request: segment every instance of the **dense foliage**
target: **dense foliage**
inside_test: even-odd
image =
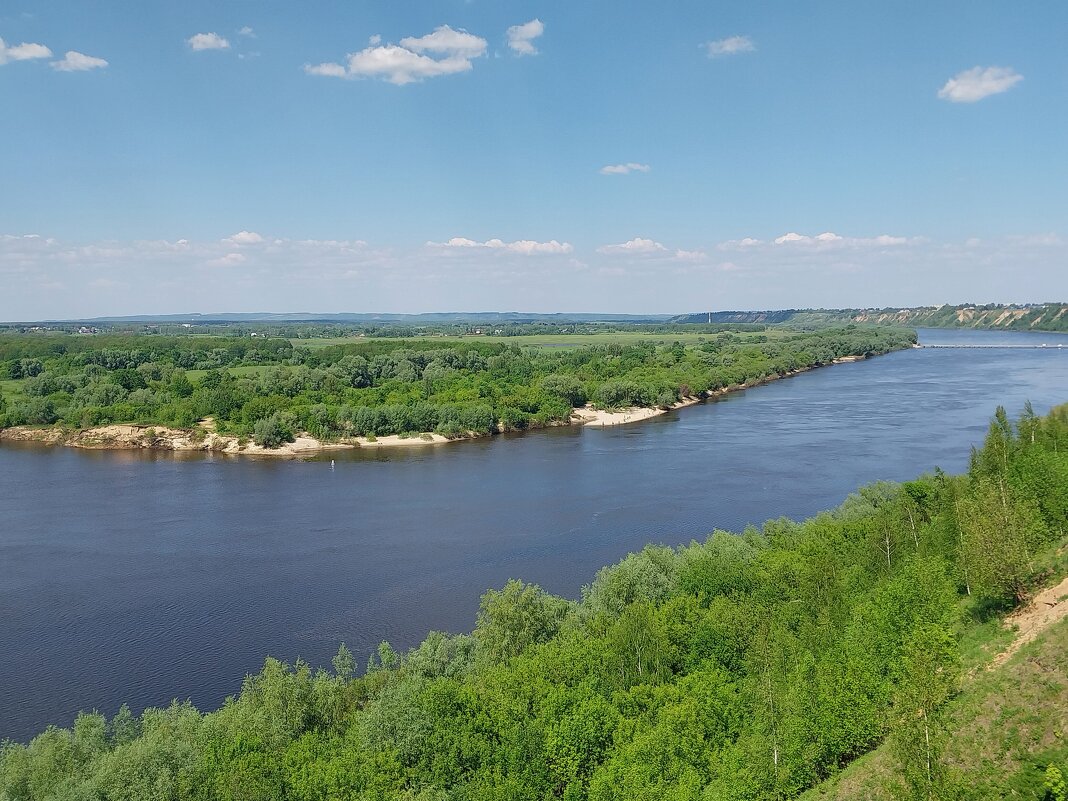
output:
[[[95,335],[91,336],[11,335],[0,338],[0,378],[5,387],[0,406],[0,426],[64,424],[78,429],[121,421],[188,428],[202,418],[213,417],[219,430],[275,444],[302,430],[327,440],[353,436],[435,432],[452,436],[540,426],[567,420],[573,407],[591,401],[603,407],[671,405],[683,397],[759,381],[847,356],[882,353],[914,343],[914,334],[903,329],[853,327],[800,334],[709,334],[708,341],[697,345],[611,344],[572,348],[536,348],[487,341],[375,340],[315,349],[295,347],[286,339]]]
[[[353,656],[342,646],[330,672],[269,660],[222,709],[207,715],[181,703],[135,716],[123,708],[110,720],[97,713],[80,715],[70,730],[50,728],[26,746],[9,744],[0,755],[0,798],[6,799],[571,799],[777,799],[795,796],[887,738],[893,747],[898,798],[968,798],[969,788],[944,767],[939,710],[957,690],[960,638],[988,616],[1016,605],[1035,579],[1036,557],[1060,544],[1068,531],[1068,405],[1040,420],[1028,411],[1013,425],[1000,409],[966,476],[930,475],[902,485],[875,484],[850,497],[840,508],[801,523],[779,519],[737,535],[721,532],[679,549],[651,546],[598,573],[577,603],[515,580],[485,595],[473,635],[430,634],[420,646],[401,656],[384,642],[358,679]]]

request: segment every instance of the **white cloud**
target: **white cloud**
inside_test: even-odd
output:
[[[708,257],[704,251],[696,250],[672,249],[657,241],[647,238],[637,237],[624,243],[604,245],[597,248],[597,253],[610,256],[631,256],[646,260],[652,258],[656,260],[667,260],[688,263],[697,263],[704,262]]]
[[[509,27],[506,32],[507,43],[510,49],[520,55],[534,55],[539,52],[533,44],[533,40],[541,36],[544,31],[544,24],[536,18],[528,22]]]
[[[813,236],[792,232],[787,232],[768,243],[752,237],[722,242],[715,246],[718,250],[735,252],[760,250],[778,246],[790,246],[816,249],[821,248],[875,248],[896,247],[921,244],[926,240],[918,237],[913,238],[884,234],[869,238],[843,236],[833,232],[826,232]]]
[[[909,240],[905,237],[898,237],[883,234],[875,237],[871,240],[872,244],[880,246],[894,246],[908,244]]]
[[[958,103],[969,103],[976,102],[989,96],[1005,92],[1023,80],[1023,76],[1011,68],[994,66],[985,68],[977,66],[971,69],[963,71],[947,81],[937,94],[939,98]]]
[[[605,245],[597,248],[597,252],[606,255],[633,254],[653,254],[666,252],[667,248],[662,244],[653,240],[639,237],[633,239],[621,244]]]
[[[192,50],[197,51],[230,49],[230,44],[228,40],[213,32],[207,33],[199,33],[194,35],[187,40],[187,43]]]
[[[561,243],[556,240],[551,240],[545,243],[528,240],[520,240],[510,243],[493,244],[500,240],[489,240],[493,247],[503,247],[510,251],[527,255],[540,254],[567,254],[573,252],[573,246],[569,243]]]
[[[603,175],[624,175],[633,172],[641,172],[645,173],[649,172],[651,168],[649,165],[632,162],[620,164],[603,166],[599,171]]]
[[[85,71],[107,67],[109,63],[105,59],[89,56],[76,51],[66,51],[64,59],[51,62],[51,67],[56,70],[64,72]]]
[[[884,234],[869,238],[859,237],[845,237],[832,232],[825,232],[812,237],[794,232],[789,232],[773,240],[774,245],[821,246],[838,246],[859,248],[866,247],[893,247],[912,244],[917,244],[923,240],[917,238],[909,238]],[[735,241],[721,244],[721,249],[732,249],[724,246],[739,245]],[[750,241],[754,244],[760,244],[759,240],[742,240],[742,242]]]
[[[251,38],[256,38],[256,35],[253,29],[249,26],[244,26],[238,30],[237,33],[240,36]]]
[[[210,260],[206,263],[211,266],[218,266],[223,267],[230,266],[234,266],[245,263],[247,259],[244,254],[236,252],[231,252],[217,258]]]
[[[8,46],[5,44],[2,38],[0,38],[0,66],[10,61],[18,61],[52,57],[53,53],[49,48],[41,44],[35,43],[22,43],[18,45]]]
[[[347,65],[331,62],[304,66],[304,71],[311,75],[347,78],[371,77],[381,78],[398,86],[438,76],[469,71],[472,67],[471,60],[485,54],[487,44],[486,40],[462,30],[456,30],[444,24],[429,34],[419,37],[408,37],[401,39],[399,44],[380,45],[372,39],[372,46],[347,56]],[[425,53],[435,54],[436,58]]]
[[[508,243],[496,238],[481,242],[461,237],[455,237],[443,243],[427,242],[427,246],[433,248],[463,248],[496,250],[526,255],[545,254],[567,254],[573,252],[573,247],[570,243],[553,240],[546,242],[539,242],[531,240],[519,240]]]
[[[456,30],[447,25],[441,25],[431,33],[420,37],[407,37],[400,40],[400,46],[408,50],[419,53],[428,52],[440,54],[446,57],[454,57],[471,58],[480,56],[485,52],[487,45],[486,40],[462,30]]]
[[[728,240],[717,245],[718,250],[736,250],[756,247],[764,244],[762,240],[750,237],[746,237],[739,240]]]
[[[368,43],[373,46],[381,44],[382,39],[381,35],[375,34],[369,37]]]
[[[263,243],[264,239],[260,234],[253,232],[243,230],[223,240],[224,242],[228,242],[237,245],[247,245]]]
[[[349,57],[348,72],[349,77],[380,77],[396,85],[402,85],[423,80],[429,78],[469,71],[472,67],[470,59],[463,56],[452,56],[440,59],[435,59],[396,45],[387,45],[366,49]]]
[[[345,78],[348,74],[345,67],[337,63],[328,62],[316,65],[304,65],[304,71],[310,75]]]
[[[710,58],[714,58],[755,51],[755,45],[748,36],[731,36],[731,37],[709,42],[704,45]]]

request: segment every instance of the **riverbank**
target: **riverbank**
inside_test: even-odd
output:
[[[409,435],[362,436],[326,441],[302,431],[295,439],[276,448],[267,448],[244,438],[217,432],[212,418],[206,418],[190,429],[136,424],[114,424],[75,430],[55,426],[47,427],[17,426],[0,430],[0,441],[28,442],[88,449],[114,449],[123,450],[146,449],[179,452],[206,452],[235,455],[294,458],[313,455],[327,451],[360,448],[405,448],[448,444],[492,435],[473,432],[455,438],[429,432]],[[590,405],[573,409],[570,419],[555,425],[577,425],[602,428],[639,422],[731,393],[769,383],[828,365],[812,365],[741,384],[735,384],[698,395],[686,397],[668,407],[631,407],[612,409],[597,409]],[[836,358],[830,365],[865,361],[865,354]]]
[[[203,420],[196,428],[187,430],[135,424],[118,424],[75,430],[52,427],[42,428],[21,426],[0,430],[0,441],[29,442],[89,449],[115,449],[119,450],[146,449],[181,452],[208,452],[235,455],[294,457],[310,455],[326,451],[356,448],[380,448],[443,444],[468,438],[451,439],[439,434],[427,433],[409,436],[356,437],[339,441],[323,441],[304,432],[276,448],[268,448],[239,437],[216,433]]]

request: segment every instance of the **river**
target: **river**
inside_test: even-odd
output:
[[[70,449],[8,443],[0,447],[0,736],[24,741],[48,724],[69,725],[78,709],[97,709],[110,716],[124,700],[135,710],[187,698],[203,709],[215,708],[270,656],[325,665],[344,640],[362,661],[383,638],[402,649],[417,644],[428,630],[469,631],[474,623],[480,593],[515,576],[573,598],[597,570],[649,542],[676,544],[780,516],[801,518],[838,504],[856,487],[876,480],[905,480],[937,466],[954,473],[966,469],[970,445],[980,443],[997,404],[1017,414],[1028,399],[1039,414],[1068,399],[1068,335],[921,331],[922,343],[1063,344],[1061,349],[917,349],[806,373],[637,424],[610,429],[565,428],[408,450],[338,453],[308,461]]]

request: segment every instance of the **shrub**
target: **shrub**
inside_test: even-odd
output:
[[[283,443],[293,442],[295,438],[293,431],[280,414],[276,413],[268,417],[256,421],[253,431],[253,441],[258,445],[271,449],[280,447]]]

